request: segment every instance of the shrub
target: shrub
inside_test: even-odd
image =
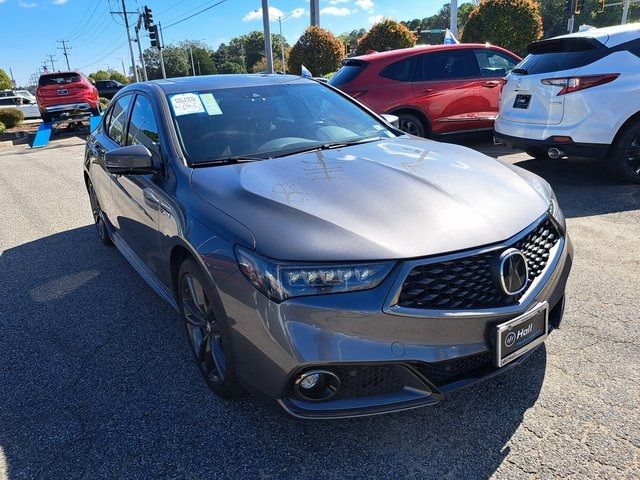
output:
[[[328,31],[316,26],[309,26],[290,51],[287,67],[288,73],[298,76],[301,72],[301,66],[303,65],[315,76],[320,76],[338,69],[344,56],[344,47],[338,38]]]
[[[105,110],[108,106],[110,102],[110,100],[104,97],[100,97],[99,100],[101,110]]]
[[[542,20],[538,4],[533,0],[482,0],[478,6],[471,13],[462,33],[461,41],[467,43],[482,43],[489,42],[507,49],[521,55],[525,54],[527,44],[542,38],[543,34]]]
[[[253,73],[257,73],[266,72],[267,70],[266,60],[264,56],[253,65],[252,69]],[[274,55],[273,61],[274,71],[277,72],[283,72],[282,60]]]
[[[6,128],[13,128],[20,125],[24,121],[24,116],[23,112],[15,108],[2,108],[0,111],[0,121],[4,124]]]
[[[386,19],[373,25],[371,29],[362,37],[358,41],[356,49],[356,53],[360,55],[365,54],[367,50],[385,51],[413,47],[416,42],[415,37],[407,27],[391,19]]]
[[[5,127],[4,123],[0,122],[0,135],[5,132],[6,127]]]
[[[220,74],[240,74],[245,73],[244,68],[240,65],[236,63],[228,61],[221,64],[218,70]]]

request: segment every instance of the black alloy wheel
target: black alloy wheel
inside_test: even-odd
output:
[[[422,137],[426,137],[426,134],[424,126],[419,118],[413,115],[404,113],[398,115],[399,119],[398,124],[400,129],[405,132],[409,134]]]
[[[223,398],[235,398],[241,395],[243,390],[238,381],[234,371],[231,350],[225,325],[217,318],[213,311],[211,290],[195,262],[189,258],[182,263],[179,275],[179,305],[189,343],[199,369],[209,387],[219,396]]]
[[[627,167],[632,175],[640,180],[640,135],[636,135],[628,145],[625,157]]]
[[[619,178],[627,182],[634,183],[640,183],[640,121],[635,121],[629,125],[617,135],[607,160],[607,166],[610,171]]]
[[[91,181],[87,180],[87,187],[89,195],[93,218],[99,237],[103,244],[108,245],[113,245],[112,241],[109,235],[107,227],[96,193]]]

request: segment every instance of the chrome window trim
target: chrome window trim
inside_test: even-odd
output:
[[[440,256],[415,259],[403,263],[397,276],[383,305],[383,312],[392,315],[427,318],[447,317],[451,318],[472,317],[492,317],[501,315],[516,314],[522,313],[525,308],[541,291],[555,272],[565,247],[566,238],[563,228],[546,212],[523,230],[505,241],[493,245]],[[556,244],[550,251],[549,260],[542,273],[532,283],[517,303],[504,307],[461,310],[446,309],[442,310],[436,309],[399,307],[397,303],[404,281],[414,267],[424,265],[443,262],[492,252],[511,247],[538,227],[538,226],[548,218],[553,222],[561,236]]]

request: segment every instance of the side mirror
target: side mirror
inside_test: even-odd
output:
[[[399,128],[399,117],[395,115],[387,114],[381,114],[381,117],[388,123],[397,128]]]
[[[105,154],[105,168],[109,173],[121,175],[132,175],[156,173],[157,169],[155,165],[150,151],[143,145],[129,145],[131,146],[120,147]]]

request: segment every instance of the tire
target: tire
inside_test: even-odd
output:
[[[426,137],[427,132],[423,123],[417,116],[411,114],[405,113],[398,114],[399,120],[399,128],[403,131],[409,134],[418,136],[422,137]]]
[[[227,324],[215,317],[211,299],[215,298],[215,292],[200,268],[192,258],[186,258],[181,265],[178,274],[178,303],[187,338],[198,367],[208,386],[218,396],[225,399],[239,398],[244,392],[236,374]]]
[[[94,188],[91,181],[87,179],[87,186],[94,222],[100,239],[102,243],[108,246],[112,246],[113,243],[109,235],[107,226]]]
[[[611,148],[609,157],[607,160],[607,168],[611,174],[626,182],[633,183],[640,183],[640,121],[637,120],[620,132]]]
[[[49,113],[42,112],[41,115],[42,122],[49,123],[52,121],[52,115]]]
[[[550,158],[547,153],[543,148],[533,147],[531,147],[527,149],[526,148],[525,153],[531,157],[537,160],[550,160]]]

